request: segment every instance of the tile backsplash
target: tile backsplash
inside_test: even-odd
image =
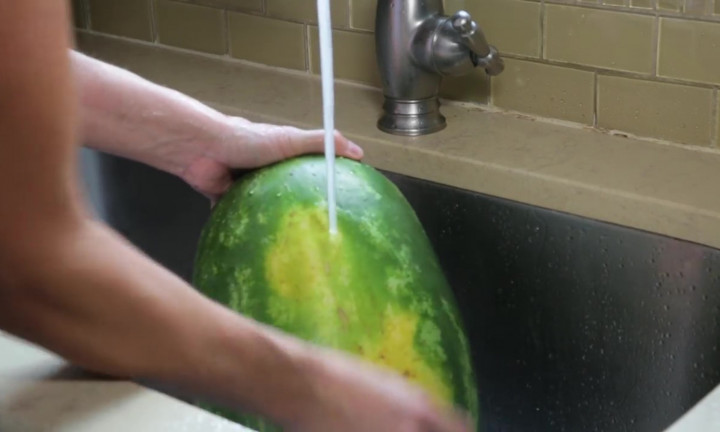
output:
[[[542,117],[573,122],[601,129],[693,145],[720,149],[720,0],[445,0],[447,12],[466,8],[481,25],[488,38],[506,58],[506,72],[490,80],[481,70],[467,77],[445,79],[442,92],[444,97]],[[73,0],[75,25],[85,30],[116,35],[221,56],[225,56],[314,73],[319,73],[318,33],[314,0]],[[375,60],[373,32],[377,0],[332,0],[332,9],[337,78],[380,87]]]

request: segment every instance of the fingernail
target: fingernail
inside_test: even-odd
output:
[[[362,158],[363,154],[364,154],[363,150],[359,146],[352,142],[350,142],[349,145],[349,153],[352,157],[357,158]]]

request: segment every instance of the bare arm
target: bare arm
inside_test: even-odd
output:
[[[423,394],[395,376],[376,371],[336,353],[321,351],[242,317],[205,298],[168,271],[154,263],[106,227],[88,217],[77,190],[75,174],[76,108],[71,67],[68,54],[69,38],[64,0],[0,0],[0,58],[12,60],[0,63],[0,223],[0,327],[39,344],[86,368],[109,374],[165,382],[234,407],[242,407],[267,416],[298,431],[430,430],[451,432],[465,430],[455,416],[432,405]],[[114,141],[99,137],[107,146]]]
[[[252,168],[304,153],[319,152],[323,150],[323,132],[318,130],[308,131],[290,127],[254,123],[239,117],[229,117],[179,92],[157,85],[123,69],[110,65],[72,51],[72,60],[81,93],[81,130],[85,144],[93,148],[138,160],[181,177],[201,192],[213,198],[223,193],[230,184],[229,168]],[[363,154],[360,148],[337,132],[336,137],[336,150],[338,155],[360,159]]]
[[[75,167],[76,127],[76,101],[68,56],[69,36],[63,17],[66,13],[64,1],[28,0],[1,0],[0,5],[0,54],[5,60],[0,67],[0,195],[4,201],[0,207],[0,327],[42,345],[87,368],[114,375],[148,378],[175,383],[199,394],[206,394],[238,406],[248,406],[277,418],[287,417],[293,404],[268,404],[268,400],[292,393],[293,381],[305,381],[305,375],[297,372],[309,351],[290,339],[278,336],[202,297],[182,281],[138,252],[107,228],[86,216],[76,185]],[[258,387],[258,373],[268,369],[288,382],[280,389],[269,380]],[[272,406],[282,407],[272,413]]]

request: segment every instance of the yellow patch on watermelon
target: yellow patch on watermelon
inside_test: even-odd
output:
[[[341,265],[345,261],[338,258],[338,254],[342,254],[341,233],[331,236],[328,231],[327,214],[323,209],[307,209],[299,208],[290,211],[281,223],[274,243],[267,256],[266,276],[275,292],[285,298],[301,301],[321,297],[329,300],[332,296],[332,271],[336,277],[338,272],[347,273],[347,265]]]
[[[418,331],[419,316],[406,312],[398,312],[388,309],[385,314],[383,330],[380,338],[371,338],[369,342],[363,343],[360,355],[371,362],[387,367],[401,374],[411,381],[421,386],[440,401],[447,402],[452,400],[452,393],[442,377],[425,362],[415,348],[415,336]]]
[[[420,321],[419,316],[408,309],[407,305],[389,304],[383,309],[371,309],[363,301],[363,294],[347,297],[347,288],[364,275],[353,274],[351,254],[344,248],[353,246],[344,244],[341,232],[331,237],[328,230],[326,209],[321,208],[297,208],[289,211],[280,223],[274,241],[267,254],[265,274],[270,288],[275,295],[269,301],[270,312],[274,319],[284,321],[303,310],[300,324],[313,326],[312,334],[300,335],[336,348],[343,346],[369,361],[395,371],[424,388],[440,402],[450,402],[453,395],[441,372],[429,365],[416,349],[416,337]],[[390,274],[387,290],[407,289],[413,277],[404,268]]]
[[[336,345],[343,337],[342,327],[332,325],[338,320],[338,310],[345,314],[350,308],[340,308],[335,291],[350,280],[349,260],[345,255],[342,245],[342,235],[339,233],[331,237],[328,228],[326,212],[321,208],[305,208],[299,207],[288,212],[280,222],[275,239],[267,253],[265,264],[265,276],[272,294],[268,300],[268,310],[274,324],[278,324],[286,330],[317,343]],[[300,323],[304,329],[299,328]]]

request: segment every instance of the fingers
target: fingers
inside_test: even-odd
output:
[[[335,151],[338,156],[343,156],[354,159],[361,159],[364,154],[362,148],[357,145],[343,136],[339,131],[335,131]]]
[[[213,207],[217,199],[225,193],[232,183],[232,179],[228,170],[222,165],[212,160],[206,159],[202,159],[189,165],[184,171],[181,176],[189,185],[210,199]]]
[[[244,119],[232,117],[231,121],[233,132],[223,139],[220,148],[214,158],[231,168],[255,168],[289,158],[305,154],[318,154],[324,152],[324,130],[306,130],[294,127],[260,123],[254,123]],[[336,130],[334,134],[335,151],[338,156],[359,160],[364,156],[363,150]]]
[[[285,156],[288,157],[311,153],[322,153],[324,150],[324,131],[320,130],[303,130],[295,128],[284,128],[287,135],[287,141],[290,145],[289,152],[285,152]],[[363,150],[357,145],[346,138],[340,132],[335,131],[334,135],[335,141],[335,155],[360,160],[364,154]]]

